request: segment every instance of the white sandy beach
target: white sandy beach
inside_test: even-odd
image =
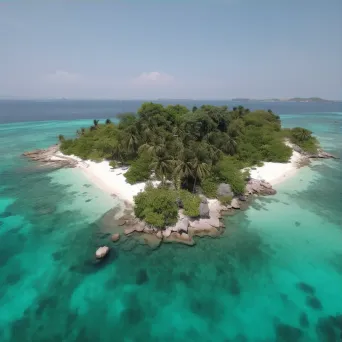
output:
[[[132,185],[126,182],[124,174],[129,169],[125,168],[118,168],[112,169],[109,165],[108,161],[97,162],[89,161],[90,160],[84,161],[75,156],[68,156],[64,155],[60,152],[51,159],[59,159],[71,158],[78,161],[77,167],[81,169],[89,180],[103,190],[118,197],[122,200],[133,204],[133,197],[145,188],[145,183],[144,182]],[[275,163],[267,162],[261,167],[256,167],[250,170],[251,177],[255,179],[268,181],[272,185],[278,184],[295,175],[298,170],[298,163],[302,157],[298,152],[293,151],[292,157],[288,163]],[[154,182],[154,184],[158,184],[160,182]]]
[[[298,171],[298,163],[302,160],[302,155],[294,150],[288,163],[279,163],[265,162],[263,166],[254,168],[250,170],[250,174],[251,178],[260,180],[264,180],[268,182],[273,186],[282,182],[295,175]]]
[[[88,160],[84,161],[79,158],[75,156],[66,156],[60,152],[53,158],[71,158],[78,161],[77,167],[81,169],[89,180],[103,190],[111,194],[116,196],[122,200],[133,204],[134,200],[133,199],[135,195],[144,190],[145,186],[144,182],[132,185],[126,182],[126,177],[125,179],[124,174],[129,169],[126,167],[122,168],[120,167],[115,169],[111,168],[108,161],[96,162]],[[160,183],[156,181],[152,184],[157,184]]]

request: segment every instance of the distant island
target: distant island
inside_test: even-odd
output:
[[[232,99],[232,101],[241,102],[246,102],[250,101],[257,102],[324,102],[329,103],[336,102],[338,101],[323,99],[319,97],[301,98],[303,97],[293,97],[295,98],[283,99],[279,99],[275,98],[269,99],[258,99],[240,98],[236,98]]]

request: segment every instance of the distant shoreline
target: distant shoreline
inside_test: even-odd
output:
[[[282,99],[275,98],[271,99],[259,99],[239,98],[235,98],[230,101],[237,102],[285,102],[314,103],[331,103],[340,102],[342,101],[335,100],[321,99],[323,98],[313,97],[308,98],[294,97],[296,98]]]

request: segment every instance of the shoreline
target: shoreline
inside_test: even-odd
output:
[[[77,162],[75,167],[81,170],[89,180],[102,190],[113,195],[114,195],[124,202],[126,202],[133,206],[135,195],[144,190],[146,182],[137,183],[132,185],[126,182],[124,175],[124,173],[128,171],[128,167],[119,167],[114,169],[110,166],[108,161],[96,162],[88,160],[83,160],[78,157],[65,155],[59,151],[52,157],[52,160],[61,160],[70,159]],[[263,166],[248,168],[250,171],[250,177],[256,180],[268,182],[273,186],[277,185],[296,175],[301,165],[307,158],[294,150],[288,163],[281,163],[265,162]],[[160,183],[157,181],[153,181],[154,186]]]
[[[146,182],[137,183],[132,185],[126,182],[124,175],[124,173],[128,171],[128,167],[119,167],[114,169],[110,166],[108,161],[96,162],[88,160],[83,160],[78,157],[72,155],[70,156],[65,155],[61,152],[57,152],[56,157],[62,159],[71,159],[77,162],[75,169],[76,168],[80,169],[89,180],[99,188],[104,191],[119,198],[122,201],[133,205],[135,195],[144,190]],[[155,185],[160,183],[157,181],[153,181],[154,186]]]
[[[255,195],[273,195],[277,193],[273,187],[296,175],[300,167],[310,164],[310,157],[295,150],[295,146],[286,142],[292,149],[292,155],[288,163],[279,163],[265,162],[262,166],[246,168],[250,173],[250,178],[246,184],[245,193],[234,196],[230,205],[222,205],[216,197],[211,199],[201,195],[200,217],[188,217],[183,214],[183,210],[179,206],[178,215],[178,220],[175,225],[166,227],[161,231],[136,218],[133,209],[135,196],[145,189],[146,181],[132,185],[126,182],[124,174],[128,171],[129,167],[119,167],[114,169],[109,165],[109,161],[96,162],[82,159],[72,155],[64,155],[59,149],[59,145],[54,145],[45,150],[37,150],[23,154],[28,157],[35,161],[42,162],[57,169],[62,167],[77,168],[82,171],[86,178],[101,190],[119,199],[119,211],[107,213],[107,219],[113,227],[111,240],[116,243],[122,235],[124,241],[131,236],[139,244],[147,244],[153,249],[158,248],[162,242],[167,243],[180,243],[190,246],[197,244],[193,238],[206,236],[213,237],[219,237],[223,232],[225,227],[222,216],[233,215],[240,210],[246,210]],[[160,181],[152,181],[154,186],[158,185]],[[106,247],[107,254],[110,248]]]
[[[264,162],[263,166],[250,168],[250,178],[258,180],[263,180],[269,183],[273,186],[277,185],[295,176],[298,172],[300,168],[308,164],[309,159],[298,152],[293,150],[292,155],[288,163],[282,163]]]

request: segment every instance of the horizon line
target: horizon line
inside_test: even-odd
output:
[[[12,100],[41,101],[170,101],[168,100],[177,101],[231,101],[235,100],[237,103],[239,100],[244,101],[263,101],[276,102],[275,100],[282,102],[288,101],[295,98],[309,99],[314,98],[319,98],[325,101],[342,102],[342,99],[328,99],[317,96],[304,97],[298,96],[282,98],[281,97],[263,98],[233,97],[235,98],[97,98],[69,97],[71,98],[63,97],[41,97],[43,98],[37,97],[5,96],[1,97],[0,95],[0,101]]]

